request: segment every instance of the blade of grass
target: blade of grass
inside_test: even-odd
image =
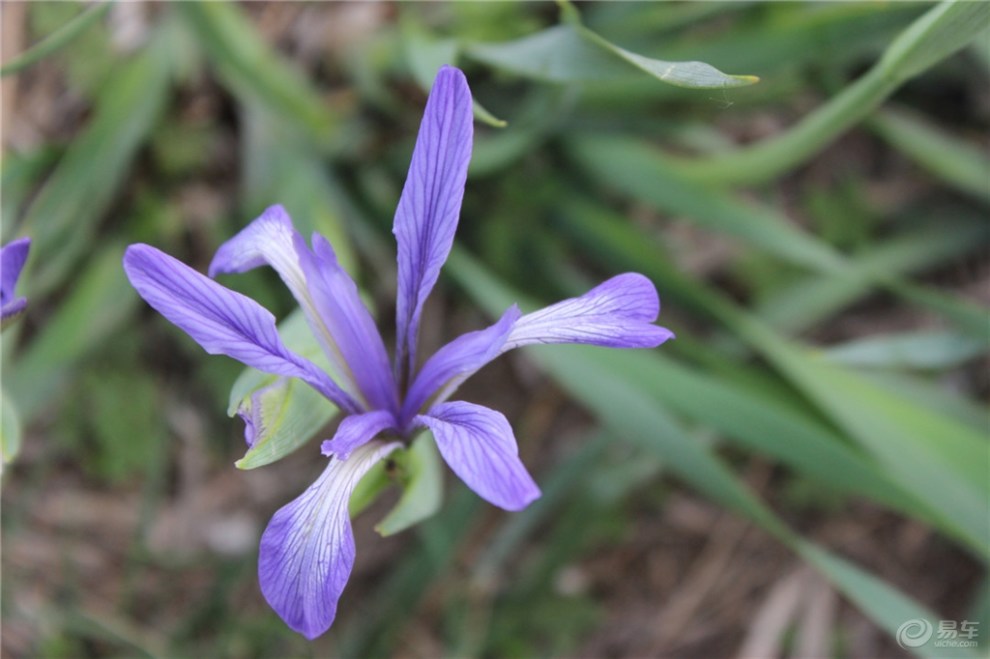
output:
[[[692,116],[702,110],[701,122],[709,123],[711,115],[732,106],[737,109],[790,102],[800,90],[804,90],[807,67],[819,67],[821,54],[828,52],[831,65],[846,70],[858,67],[862,61],[876,58],[882,50],[911,20],[923,12],[924,6],[912,3],[815,3],[776,3],[771,6],[764,4],[759,10],[747,12],[745,19],[733,23],[716,20],[662,40],[662,51],[668,59],[731,62],[736,69],[756,72],[761,76],[760,88],[745,88],[704,99],[715,104],[692,101]],[[621,107],[623,112],[638,111],[649,115],[660,103],[688,99],[683,90],[668,86],[647,84],[635,79],[615,79],[586,86],[582,91],[582,107]],[[649,3],[637,3],[644,17],[642,24],[644,34],[637,39],[633,30],[629,47],[646,54],[654,54],[660,42],[656,33],[649,31]],[[702,29],[710,37],[704,39],[697,38]],[[731,144],[721,150],[730,151]]]
[[[948,218],[938,226],[926,226],[888,237],[868,251],[849,256],[846,269],[832,275],[811,274],[797,280],[756,304],[756,314],[780,331],[795,333],[811,327],[876,290],[877,274],[898,278],[909,273],[937,266],[981,248],[990,238],[990,228],[982,217],[960,218],[956,221]]]
[[[768,209],[746,203],[722,193],[717,193],[682,176],[665,162],[658,151],[629,138],[583,136],[570,138],[565,145],[566,151],[591,177],[674,215],[682,216],[706,228],[733,236],[749,245],[768,252],[785,261],[806,267],[818,272],[837,273],[841,270],[841,259],[830,247],[794,226],[785,218]]]
[[[100,342],[105,340],[131,313],[138,299],[124,276],[121,266],[124,246],[111,244],[100,249],[86,269],[78,275],[70,295],[13,364],[5,364],[5,376],[17,383],[17,388],[9,392],[14,398],[23,417],[28,420],[34,418],[68,381],[75,375],[74,364]]]
[[[342,118],[337,111],[322,100],[301,73],[264,43],[255,28],[237,4],[218,2],[189,2],[177,4],[177,8],[187,24],[199,37],[198,41],[216,67],[224,83],[239,97],[267,108],[272,118],[283,122],[290,132],[302,141],[314,144],[320,148],[333,148],[342,131]]]
[[[675,62],[654,59],[640,55],[620,47],[584,26],[580,13],[575,5],[568,0],[557,0],[561,10],[562,19],[569,24],[588,42],[597,46],[646,73],[662,81],[675,86],[690,88],[725,88],[752,85],[760,80],[756,75],[727,75],[707,63],[697,61]]]
[[[889,368],[941,369],[961,364],[985,352],[984,344],[970,337],[949,331],[919,331],[867,336],[830,347],[824,352],[825,356],[830,362],[852,366]]]
[[[459,54],[459,46],[455,39],[433,39],[407,13],[401,23],[401,34],[409,68],[423,92],[430,92],[436,72],[445,64],[456,65]],[[474,115],[476,119],[496,128],[503,128],[508,125],[506,121],[495,117],[474,98],[473,103]]]
[[[627,440],[657,453],[671,469],[693,486],[727,508],[753,521],[804,558],[860,607],[862,611],[893,636],[902,622],[913,617],[935,618],[932,613],[900,592],[864,571],[797,535],[743,485],[720,460],[682,429],[680,425],[638,387],[628,382],[620,368],[614,367],[609,359],[601,359],[601,349],[579,346],[562,351],[560,346],[550,346],[548,351],[540,347],[526,349],[558,382],[615,432]],[[521,298],[501,285],[463,252],[455,250],[448,265],[459,282],[492,313]],[[938,656],[922,647],[916,651],[923,656]]]
[[[896,394],[911,404],[930,408],[967,426],[973,432],[984,433],[990,425],[990,409],[985,404],[965,398],[946,388],[937,380],[887,371],[866,371],[861,376]]]
[[[581,447],[554,467],[548,475],[540,477],[541,497],[523,511],[508,517],[495,537],[486,547],[475,563],[472,578],[480,585],[490,584],[525,538],[542,525],[555,510],[565,504],[570,493],[582,484],[583,475],[589,473],[601,458],[607,445],[614,441],[614,437],[606,433],[601,433],[577,443]]]
[[[272,119],[260,104],[250,99],[244,99],[242,116],[245,129],[241,193],[242,205],[249,213],[257,213],[274,203],[281,203],[292,217],[295,225],[303,236],[317,231],[330,241],[342,266],[350,272],[356,272],[355,256],[344,221],[345,211],[325,170],[323,160],[314,152],[313,147],[290,139],[283,123]]]
[[[171,24],[166,21],[154,33],[145,49],[129,60],[123,61],[115,74],[111,76],[97,99],[93,118],[61,158],[54,172],[26,212],[21,230],[33,237],[33,257],[28,266],[35,272],[25,280],[30,283],[30,293],[37,296],[45,295],[65,280],[78,260],[94,242],[98,223],[123,185],[132,161],[166,105],[170,71]]]
[[[642,236],[628,231],[621,246],[604,242],[610,232],[597,227],[592,241],[596,248],[588,255],[600,259],[608,247],[619,268],[639,271],[657,279],[665,293],[669,287],[719,322],[770,362],[802,394],[879,461],[890,478],[925,503],[927,510],[921,512],[922,518],[936,517],[939,528],[963,543],[984,559],[990,550],[986,542],[990,520],[986,510],[988,475],[987,445],[965,425],[932,410],[921,407],[849,371],[830,364],[780,334],[721,295],[688,279],[654,256],[656,252]],[[603,215],[583,212],[572,199],[563,216],[567,222],[583,221],[586,226],[599,221]]]
[[[750,185],[768,181],[804,162],[850,128],[868,116],[905,81],[923,72],[944,58],[963,48],[985,30],[990,20],[990,3],[951,0],[937,5],[915,21],[892,42],[882,57],[868,72],[784,133],[746,148],[708,158],[684,158],[668,156],[669,162],[687,179],[719,185]]]
[[[76,17],[9,62],[0,67],[0,77],[17,73],[26,69],[63,48],[69,44],[89,27],[106,15],[113,2],[107,1],[96,3],[84,10]]]
[[[704,62],[675,62],[649,58],[619,47],[584,26],[575,7],[564,0],[560,0],[562,24],[511,42],[490,44],[477,43],[465,44],[462,50],[466,56],[494,67],[527,77],[558,83],[606,80],[627,75],[632,71],[638,70],[664,83],[688,88],[724,88],[751,85],[759,80],[755,76],[726,74]]]
[[[338,631],[341,635],[335,650],[340,656],[367,657],[388,656],[392,654],[395,641],[403,628],[402,622],[406,620],[430,586],[438,581],[445,572],[453,567],[455,553],[472,527],[481,504],[475,495],[463,488],[451,497],[439,515],[421,525],[418,532],[419,544],[406,553],[402,561],[391,571],[382,585],[365,601],[352,604],[358,610],[353,619],[355,624]]]
[[[22,433],[19,415],[13,402],[6,393],[0,390],[0,475],[4,467],[15,459],[20,450]]]
[[[829,276],[843,276],[849,267],[848,260],[829,246],[796,227],[774,210],[754,203],[745,203],[726,192],[692,181],[671,168],[655,150],[627,138],[601,137],[573,137],[565,145],[565,152],[596,180],[618,189],[661,210],[710,229],[738,238],[753,247],[767,251],[783,260]],[[910,301],[930,308],[948,319],[965,332],[984,341],[990,341],[985,311],[976,305],[904,281],[888,272],[865,270],[863,274],[870,275],[873,283]],[[621,234],[641,233],[613,221],[613,229]],[[638,239],[626,238],[626,243],[655,240],[642,234]]]
[[[889,108],[876,113],[870,120],[870,126],[885,140],[939,179],[961,191],[983,202],[990,202],[990,160],[984,150],[962,141],[950,134],[929,124],[923,119],[903,109]]]

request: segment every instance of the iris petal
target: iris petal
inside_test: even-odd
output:
[[[210,266],[210,275],[241,272],[266,264],[276,270],[303,309],[308,323],[328,358],[333,376],[353,396],[364,399],[367,408],[397,408],[396,392],[384,345],[371,316],[361,301],[354,283],[338,263],[331,246],[320,236],[314,234],[312,251],[293,227],[290,217],[281,206],[273,206],[219,248]]]
[[[518,456],[518,447],[509,423],[501,413],[479,405],[455,400],[435,406],[426,414],[417,416],[416,421],[432,430],[439,451],[452,470],[477,494],[494,505],[513,511],[520,510],[540,496],[540,491]]]
[[[383,410],[377,410],[372,412],[349,416],[342,420],[333,438],[322,443],[321,448],[322,453],[327,456],[334,456],[345,461],[355,449],[373,439],[377,434],[386,430],[397,430],[395,418],[391,413]]]
[[[471,94],[463,73],[456,68],[445,66],[438,72],[427,102],[408,173],[395,215],[393,229],[398,249],[397,333],[396,373],[410,373],[415,363],[416,344],[422,308],[450,251],[460,212],[472,146],[473,120]]]
[[[31,240],[25,237],[12,241],[0,249],[0,315],[6,319],[20,312],[26,305],[26,298],[15,298],[15,286],[28,256]]]
[[[499,321],[485,329],[464,334],[442,347],[425,363],[410,388],[403,405],[401,419],[406,423],[429,402],[438,403],[449,397],[463,381],[499,355],[515,323],[522,314],[514,304],[502,316]]]
[[[618,348],[648,348],[657,346],[674,336],[670,330],[654,324],[660,309],[659,297],[652,282],[644,276],[636,273],[626,273],[612,278],[578,297],[568,299],[523,316],[515,325],[501,351],[532,344],[575,343]]]
[[[287,349],[278,335],[274,316],[256,302],[215,282],[170,256],[148,245],[138,244],[128,247],[124,257],[124,269],[131,283],[137,291],[152,307],[185,332],[211,354],[223,354],[265,372],[303,379],[341,408],[352,412],[358,410],[355,402],[344,392],[317,366]]]
[[[401,445],[397,442],[385,443],[376,441],[357,448],[348,461],[332,459],[322,475],[300,496],[276,512],[263,534],[260,543],[258,572],[262,592],[269,604],[292,629],[311,639],[323,634],[334,620],[339,599],[354,566],[355,548],[348,510],[349,499],[361,478],[379,461]]]
[[[322,321],[344,359],[349,377],[356,383],[368,404],[368,409],[384,409],[398,412],[398,394],[384,343],[372,317],[362,301],[355,283],[339,264],[329,242],[315,232],[312,237],[313,250],[309,250],[300,236],[295,239],[296,248],[317,315]]]

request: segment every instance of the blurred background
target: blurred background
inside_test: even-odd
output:
[[[2,7],[2,242],[28,235],[35,241],[19,289],[30,298],[27,313],[3,334],[2,653],[6,657],[573,656],[595,657],[978,656],[988,649],[988,398],[990,15],[984,3],[594,3],[559,7],[552,3],[4,3]],[[475,146],[455,253],[425,311],[421,343],[426,354],[464,331],[483,327],[511,301],[555,302],[626,270],[653,278],[664,305],[660,321],[679,337],[653,352],[556,347],[509,354],[470,380],[462,398],[504,411],[545,496],[524,512],[510,515],[485,504],[448,473],[445,503],[429,522],[384,539],[372,530],[398,496],[391,492],[355,520],[358,561],[331,631],[311,644],[287,629],[261,598],[256,579],[257,539],[273,512],[305,489],[326,464],[316,448],[331,426],[279,463],[244,471],[232,465],[245,451],[242,422],[225,414],[240,364],[206,353],[137,298],[119,267],[125,245],[147,241],[204,272],[216,247],[272,203],[284,203],[303,232],[316,229],[330,238],[388,333],[394,322],[395,257],[390,225],[432,76],[442,62],[463,67],[479,104]],[[708,63],[729,74],[760,76],[760,83],[733,88],[685,89],[659,79],[665,67],[637,57]],[[260,271],[221,280],[285,318],[294,303],[273,272]],[[926,621],[939,633],[923,644],[903,635],[909,621]],[[938,638],[971,642],[968,647],[934,647]]]

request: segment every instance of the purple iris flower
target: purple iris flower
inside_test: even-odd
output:
[[[448,399],[465,379],[505,351],[534,343],[581,343],[612,347],[655,347],[673,336],[668,329],[653,324],[660,311],[655,286],[644,276],[632,273],[616,276],[582,295],[525,315],[513,304],[493,326],[458,337],[417,367],[417,340],[423,306],[451,249],[463,197],[473,133],[471,94],[462,71],[449,66],[441,68],[431,91],[394,222],[398,253],[397,338],[393,361],[354,282],[340,266],[331,245],[317,233],[307,245],[281,206],[272,207],[217,250],[208,274],[243,272],[265,264],[275,269],[299,303],[330,364],[329,372],[289,350],[279,337],[273,315],[252,300],[222,286],[151,246],[131,245],[124,258],[125,271],[142,298],[211,353],[227,355],[264,372],[303,379],[346,413],[332,438],[322,443],[322,454],[331,457],[322,475],[298,498],[276,512],[260,541],[259,581],[266,600],[291,628],[311,639],[327,631],[356,558],[347,502],[361,478],[378,462],[410,441],[424,427],[432,432],[441,455],[455,473],[481,497],[506,510],[521,510],[541,493],[519,458],[513,431],[503,414],[482,406]],[[250,443],[255,430],[249,417],[246,432]]]
[[[15,287],[27,258],[30,247],[31,239],[25,237],[13,241],[0,249],[0,322],[5,322],[22,312],[26,306],[27,300],[23,297],[15,297]]]

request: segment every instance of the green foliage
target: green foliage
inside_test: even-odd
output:
[[[423,433],[415,440],[410,448],[397,455],[395,459],[402,481],[403,493],[397,504],[381,522],[375,527],[382,536],[389,536],[404,530],[432,516],[440,508],[443,498],[443,479],[442,462],[434,440],[430,433]]]
[[[464,52],[472,58],[490,65],[516,74],[556,83],[581,82],[622,77],[634,68],[660,81],[677,86],[692,88],[723,88],[749,85],[757,82],[758,78],[750,75],[728,75],[703,62],[675,62],[649,58],[619,47],[582,25],[579,13],[572,4],[561,1],[562,24],[508,43],[490,44],[477,43],[466,47]]]
[[[877,626],[892,634],[909,618],[946,619],[945,603],[883,570],[894,549],[863,541],[850,561],[846,544],[818,541],[816,519],[853,524],[846,516],[865,509],[936,536],[940,550],[984,573],[990,549],[986,386],[987,315],[977,287],[990,240],[986,119],[965,102],[985,92],[990,4],[960,3],[594,3],[589,5],[508,3],[403,4],[391,13],[374,9],[371,28],[330,14],[374,5],[175,3],[143,13],[144,43],[126,54],[114,43],[121,7],[25,4],[31,47],[1,69],[26,94],[53,72],[78,108],[59,129],[6,151],[1,175],[4,241],[27,234],[35,241],[22,283],[29,311],[3,335],[4,544],[4,630],[35,619],[20,590],[47,587],[43,628],[21,653],[207,656],[389,656],[426,633],[429,651],[458,656],[575,655],[611,617],[608,588],[562,592],[559,575],[594,564],[592,557],[635,541],[637,524],[666,518],[671,491],[702,498],[757,527],[815,570]],[[428,432],[370,472],[351,498],[351,514],[379,515],[380,554],[362,555],[332,632],[312,646],[286,630],[257,596],[254,556],[161,545],[159,523],[183,512],[205,528],[241,513],[257,522],[304,487],[338,411],[310,389],[209,356],[139,302],[119,268],[123,247],[136,240],[155,244],[203,272],[214,249],[271,203],[285,204],[301,231],[326,235],[388,332],[394,295],[395,248],[389,230],[426,88],[442,62],[465,67],[476,99],[475,150],[455,253],[424,323],[425,340],[451,339],[463,319],[477,326],[513,302],[543,303],[581,292],[613,273],[636,270],[655,281],[676,339],[655,352],[548,347],[519,356],[517,378],[471,394],[504,396],[527,410],[511,421],[544,496],[523,513],[491,511],[446,471]],[[53,507],[41,494],[76,482],[140,508],[140,523],[96,544],[122,547],[105,590],[87,593],[93,529],[48,531]],[[285,343],[317,364],[325,359],[277,276],[265,270],[220,279],[276,311]],[[20,572],[23,539],[38,536],[67,570],[53,590],[42,576]],[[208,449],[198,454],[175,428],[176,404],[194,408]],[[228,401],[229,416],[258,405],[257,442],[241,456],[242,422],[225,418],[216,401]],[[565,393],[581,431],[557,434],[558,407],[539,401],[544,391]],[[740,466],[750,459],[769,465],[784,487],[757,488]],[[970,613],[990,630],[985,595]],[[391,511],[376,499],[389,489]]]

